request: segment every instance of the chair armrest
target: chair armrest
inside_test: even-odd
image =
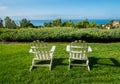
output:
[[[30,51],[29,49],[29,53],[35,54],[36,53],[32,50],[37,47],[33,46],[31,46]]]
[[[92,49],[89,45],[88,48],[88,52],[92,52]]]
[[[54,52],[56,47],[57,46],[52,46],[51,50],[50,51],[50,52]]]
[[[29,53],[34,54],[36,53],[32,51],[34,50],[30,49],[29,52]]]
[[[31,50],[30,48],[29,53],[33,53],[32,48]]]
[[[70,45],[67,45],[66,50],[68,52],[70,52]]]

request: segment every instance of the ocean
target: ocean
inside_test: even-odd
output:
[[[43,26],[45,22],[50,22],[54,20],[30,20],[31,23],[36,26]],[[96,19],[94,20],[87,20],[90,22],[94,21],[96,24],[106,24],[111,20],[107,19],[103,19],[105,20],[100,19]],[[74,22],[82,21],[83,20],[74,19],[70,20]],[[20,20],[15,20],[16,24],[19,25],[20,23],[19,24]],[[62,22],[68,21],[67,18],[66,20],[62,20]]]

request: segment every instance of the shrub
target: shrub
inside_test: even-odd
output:
[[[25,29],[4,29],[6,28],[2,29],[1,27],[0,32],[0,41],[13,41],[26,42],[30,42],[34,40],[41,40],[51,42],[65,42],[72,41],[80,39],[85,40],[91,42],[111,42],[120,41],[120,29],[118,28],[119,29],[114,29],[108,30],[91,28],[85,29],[69,28],[43,28],[35,29],[31,28]]]

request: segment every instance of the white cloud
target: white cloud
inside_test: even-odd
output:
[[[8,8],[5,6],[0,6],[0,11],[6,10]]]

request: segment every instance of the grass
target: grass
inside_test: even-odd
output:
[[[50,72],[48,67],[38,67],[33,69],[32,72],[29,72],[29,69],[31,65],[32,60],[34,56],[28,52],[30,48],[30,44],[28,43],[18,43],[16,44],[0,44],[0,84],[81,84],[79,83],[85,84],[102,84],[116,84],[120,82],[120,43],[89,43],[89,44],[92,48],[93,51],[89,54],[89,56],[91,71],[89,72],[86,67],[72,67],[69,71],[68,68],[68,61],[69,53],[66,52],[66,45],[70,43],[50,43],[50,46],[55,45],[56,45],[56,49],[54,55],[54,59],[53,64],[52,71]]]

